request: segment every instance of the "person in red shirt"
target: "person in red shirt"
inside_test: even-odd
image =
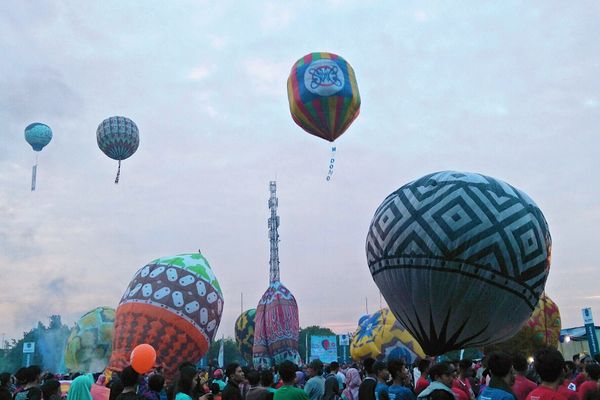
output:
[[[579,399],[583,400],[588,393],[598,392],[600,389],[598,383],[599,378],[600,380],[600,365],[596,364],[587,364],[585,367],[585,373],[588,379],[580,385],[578,388]]]
[[[534,367],[543,382],[537,388],[533,390],[526,396],[526,400],[567,400],[564,396],[558,392],[558,387],[564,376],[564,359],[562,355],[558,350],[550,348],[544,348],[536,352],[534,356]]]
[[[418,396],[422,391],[428,387],[430,383],[427,379],[428,374],[430,365],[431,364],[430,360],[426,359],[421,359],[418,364],[418,369],[421,373],[421,375],[418,379],[415,384],[415,394]]]
[[[591,356],[590,356],[586,354],[580,360],[579,365],[581,369],[581,372],[579,372],[574,381],[574,382],[578,388],[587,380],[587,376],[585,371],[588,365],[592,364],[593,360],[592,360]]]
[[[569,400],[580,400],[577,392],[577,387],[573,380],[575,377],[575,366],[573,362],[569,361],[565,361],[564,366],[564,376],[565,378],[561,386],[559,386],[558,391],[560,393]]]
[[[528,365],[526,358],[523,355],[519,354],[513,357],[513,366],[515,370],[516,374],[515,378],[515,382],[512,387],[513,392],[515,395],[517,400],[525,400],[528,394],[538,386],[533,382],[526,377]],[[561,369],[562,371],[562,364]]]
[[[471,385],[468,378],[473,376],[473,370],[472,366],[473,364],[471,359],[464,359],[459,362],[459,373],[458,377],[454,380],[452,385],[452,389],[456,396],[457,400],[474,400],[475,398]]]

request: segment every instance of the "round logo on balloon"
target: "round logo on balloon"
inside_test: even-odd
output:
[[[329,350],[330,344],[329,340],[326,339],[322,341],[322,345],[325,350]]]
[[[345,81],[343,72],[336,62],[330,59],[320,59],[314,61],[309,65],[304,74],[304,83],[307,89],[312,93],[322,96],[330,96],[340,91],[344,87]]]

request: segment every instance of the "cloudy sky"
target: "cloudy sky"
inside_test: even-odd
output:
[[[600,322],[599,251],[600,195],[597,175],[600,165],[600,52],[598,48],[600,5],[596,2],[519,2],[459,2],[338,0],[306,2],[268,1],[0,1],[0,311],[2,332],[13,338],[56,312],[69,324],[95,305],[115,306],[137,269],[156,257],[203,250],[224,290],[225,309],[219,334],[231,335],[243,292],[245,309],[255,305],[268,284],[268,180],[277,179],[281,222],[281,278],[298,299],[301,325],[323,324],[341,333],[354,329],[367,301],[370,312],[379,307],[379,294],[366,265],[364,244],[371,217],[385,196],[407,182],[428,173],[448,169],[478,172],[505,180],[528,193],[546,214],[553,238],[553,262],[546,292],[560,305],[564,326],[582,325],[580,308],[592,305]],[[338,153],[333,180],[326,182],[330,145],[305,133],[292,122],[287,105],[286,78],[295,60],[311,51],[330,51],[342,55],[354,66],[362,98],[361,116],[337,142]],[[141,132],[138,152],[124,163],[119,186],[113,183],[117,165],[97,148],[95,129],[104,118],[117,114],[133,118]],[[37,192],[29,191],[33,152],[23,138],[23,128],[35,120],[51,125],[55,137],[40,155]]]

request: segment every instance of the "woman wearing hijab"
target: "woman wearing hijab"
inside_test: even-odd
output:
[[[94,382],[92,374],[87,374],[85,375],[81,375],[74,379],[71,384],[68,393],[67,400],[92,400],[91,392],[91,387]]]
[[[358,396],[359,388],[361,381],[360,374],[356,368],[349,368],[346,372],[346,378],[345,382],[346,386],[342,393],[342,398],[345,400],[358,400]]]

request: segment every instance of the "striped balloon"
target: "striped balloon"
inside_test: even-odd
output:
[[[135,153],[139,145],[139,133],[138,128],[134,122],[128,118],[120,116],[116,116],[105,119],[97,128],[97,142],[100,149],[109,157],[119,161],[118,171],[115,183],[119,182],[120,171],[121,165],[121,161],[126,159]]]
[[[332,53],[321,52],[308,54],[296,62],[292,69],[288,79],[288,97],[291,115],[295,122],[302,128],[309,133],[332,142],[344,133],[360,112],[360,97],[354,71],[348,62],[341,57]]]

